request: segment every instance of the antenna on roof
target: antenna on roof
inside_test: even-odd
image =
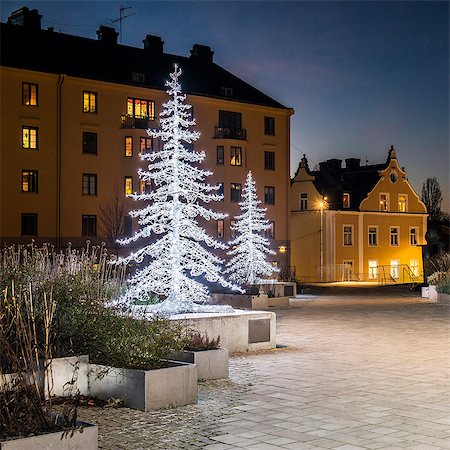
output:
[[[122,44],[122,21],[126,18],[131,16],[135,14],[136,13],[127,14],[129,15],[124,15],[124,13],[127,9],[131,9],[133,7],[129,7],[121,6],[119,10],[120,14],[119,13],[119,18],[110,20],[112,24],[119,22],[119,28],[120,44]]]

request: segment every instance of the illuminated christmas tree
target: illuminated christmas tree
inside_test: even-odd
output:
[[[236,238],[228,244],[234,248],[227,253],[232,257],[227,264],[225,273],[229,275],[230,280],[242,285],[249,285],[259,283],[262,277],[267,277],[278,271],[271,263],[266,260],[266,255],[270,254],[274,255],[276,253],[269,248],[269,240],[260,234],[270,228],[269,222],[265,217],[266,210],[257,206],[262,202],[258,200],[256,186],[250,170],[247,176],[245,186],[242,192],[243,201],[239,203],[242,213],[241,215],[235,217],[235,224],[232,228],[235,232]]]
[[[205,153],[188,148],[201,134],[190,129],[196,122],[191,118],[190,105],[185,103],[186,95],[182,94],[181,86],[178,80],[182,71],[176,66],[170,76],[171,80],[166,82],[167,92],[172,98],[163,105],[163,110],[160,115],[160,130],[149,130],[148,134],[154,138],[160,138],[164,144],[162,149],[142,156],[149,161],[148,169],[139,171],[140,181],[152,181],[155,187],[152,192],[132,195],[134,199],[146,202],[146,206],[141,209],[130,212],[131,216],[137,218],[140,228],[133,237],[122,240],[121,244],[129,244],[140,239],[156,237],[152,242],[122,260],[126,263],[132,262],[148,264],[141,269],[137,270],[130,280],[125,299],[132,302],[138,299],[145,299],[154,294],[166,297],[162,303],[152,306],[151,312],[166,315],[181,313],[228,309],[225,307],[198,305],[208,298],[208,288],[197,279],[204,277],[207,281],[231,288],[236,288],[221,276],[223,261],[211,253],[209,248],[226,250],[226,246],[209,236],[197,222],[198,216],[208,220],[222,220],[226,215],[209,209],[202,205],[221,200],[222,196],[216,193],[218,187],[204,183],[204,179],[213,174],[198,167],[205,157]]]

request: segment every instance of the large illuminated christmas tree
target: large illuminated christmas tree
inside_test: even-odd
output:
[[[235,239],[229,243],[234,248],[227,254],[231,256],[224,273],[229,274],[229,279],[242,285],[249,285],[259,283],[262,277],[267,277],[278,271],[271,263],[266,260],[266,255],[270,254],[274,255],[276,253],[269,248],[269,240],[260,233],[269,229],[270,225],[265,216],[266,209],[257,207],[262,202],[257,199],[257,189],[250,170],[247,176],[245,186],[242,192],[243,201],[239,203],[242,213],[241,215],[235,217],[235,225],[232,227],[236,234]]]
[[[207,208],[208,203],[221,200],[222,196],[217,193],[218,187],[207,184],[203,181],[213,173],[202,169],[198,166],[205,159],[205,153],[196,151],[188,147],[199,138],[200,134],[190,129],[196,122],[191,118],[190,105],[185,103],[186,96],[182,92],[179,80],[182,71],[176,66],[165,86],[171,99],[163,104],[163,110],[160,115],[160,130],[148,130],[148,134],[154,138],[160,138],[163,142],[163,149],[143,155],[143,158],[149,161],[148,169],[139,171],[140,181],[153,181],[155,188],[152,192],[132,195],[134,199],[146,202],[146,206],[141,209],[130,212],[131,217],[138,218],[140,228],[133,237],[122,240],[121,244],[129,244],[140,239],[153,238],[153,242],[149,243],[122,260],[126,263],[134,261],[146,265],[141,269],[137,270],[129,281],[128,290],[124,295],[125,299],[132,302],[157,294],[166,298],[163,302],[153,306],[151,310],[156,313],[166,315],[224,308],[199,305],[208,298],[208,288],[199,281],[202,277],[213,283],[220,283],[223,287],[235,288],[221,276],[223,260],[211,253],[209,249],[225,249],[226,246],[209,236],[197,222],[197,218],[201,217],[207,220],[222,220],[226,215]]]

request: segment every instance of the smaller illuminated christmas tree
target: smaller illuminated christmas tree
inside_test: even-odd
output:
[[[256,185],[252,178],[251,170],[247,176],[245,186],[242,193],[243,201],[239,203],[242,213],[241,215],[235,217],[236,223],[232,228],[236,234],[235,239],[228,244],[234,248],[226,254],[232,256],[227,264],[225,273],[229,275],[229,279],[241,285],[247,285],[259,283],[262,277],[267,277],[278,271],[271,263],[266,260],[266,255],[270,254],[274,256],[275,252],[269,248],[269,240],[260,234],[270,228],[269,222],[265,217],[266,209],[257,207],[262,202],[257,199]]]

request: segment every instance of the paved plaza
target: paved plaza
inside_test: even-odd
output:
[[[406,288],[358,288],[330,288],[319,290],[297,301],[294,309],[277,310],[277,341],[281,348],[265,352],[235,356],[230,359],[230,379],[199,383],[199,405],[146,413],[125,408],[81,408],[79,416],[99,424],[99,448],[104,449],[186,449],[203,448],[213,450],[244,448],[260,450],[281,449],[415,449],[419,450],[450,449],[450,335],[449,306],[428,302]]]

